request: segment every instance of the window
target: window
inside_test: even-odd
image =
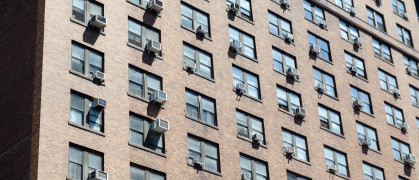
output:
[[[354,42],[355,38],[359,37],[358,29],[347,23],[341,20],[339,22],[340,26],[340,30],[341,36],[343,39],[348,40],[352,42]]]
[[[321,48],[321,52],[320,57],[321,58],[324,60],[331,62],[332,61],[330,55],[329,45],[328,41],[325,40],[309,32],[308,35],[309,43],[310,47],[312,44],[319,46]]]
[[[150,3],[150,0],[128,0],[128,1],[140,6],[145,8],[147,5],[149,1]]]
[[[409,180],[405,178],[404,178],[400,176],[399,175],[398,180]]]
[[[325,128],[332,131],[333,132],[340,135],[343,135],[343,132],[341,122],[340,113],[336,111],[332,110],[332,109],[322,105],[319,105],[318,108],[321,125],[321,127]]]
[[[238,135],[243,136],[248,138],[252,138],[254,134],[261,134],[264,138],[264,129],[262,119],[256,117],[244,112],[236,110],[236,116],[238,131]],[[265,144],[265,139],[263,139],[262,143]]]
[[[417,61],[413,60],[413,59],[406,56],[403,56],[405,68],[411,68],[412,72],[411,70],[410,74],[415,76],[418,77],[419,77],[419,73],[418,69],[419,65],[418,65]]]
[[[393,150],[393,154],[395,159],[400,161],[404,161],[406,155],[410,154],[410,148],[409,144],[403,142],[397,139],[393,138],[391,138],[391,141]]]
[[[80,21],[84,24],[87,24],[88,22],[91,18],[92,17],[96,15],[100,15],[102,16],[104,15],[103,10],[103,4],[98,3],[97,1],[89,0],[73,0],[72,13],[72,19],[74,19],[78,21]]]
[[[188,149],[189,159],[188,164],[192,164],[193,159],[196,157],[205,158],[203,168],[214,172],[220,172],[219,158],[218,153],[218,145],[214,143],[194,137],[190,135],[188,135]]]
[[[332,149],[327,147],[324,147],[324,151],[326,160],[326,165],[336,165],[338,169],[337,169],[336,173],[341,175],[349,177],[348,167],[346,158],[346,154],[343,153]]]
[[[303,3],[305,15],[306,20],[307,19],[315,22],[318,23],[321,21],[319,20],[325,20],[324,12],[323,9],[320,8],[309,2],[305,0],[303,2]]]
[[[359,142],[361,142],[361,139],[366,138],[370,138],[371,140],[371,145],[369,145],[369,149],[373,149],[374,150],[379,151],[379,147],[378,140],[376,133],[376,130],[370,127],[358,122],[356,122],[356,126]]]
[[[186,90],[186,116],[195,120],[196,120],[215,126],[217,126],[216,121],[215,100],[209,98],[188,90]]]
[[[209,54],[201,50],[189,45],[184,43],[183,47],[184,63],[190,62],[194,62],[196,64],[196,68],[195,72],[207,78],[213,79],[213,77],[212,56]]]
[[[70,123],[73,123],[86,128],[89,128],[96,131],[102,132],[104,131],[103,114],[103,110],[96,108],[92,107],[92,104],[93,98],[87,96],[77,92],[72,91],[70,97],[71,95],[70,117]]]
[[[227,0],[226,3],[228,6],[232,3],[236,3],[240,5],[241,17],[246,18],[244,19],[252,20],[252,15],[251,4],[251,0]]]
[[[258,180],[265,180],[269,179],[267,169],[267,163],[263,162],[247,156],[241,155],[240,156],[240,160],[241,174],[251,174],[251,179]]]
[[[367,6],[367,10],[368,24],[377,28],[382,31],[386,32],[386,28],[385,26],[384,19],[383,15],[372,9],[368,7]]]
[[[258,76],[254,74],[241,69],[237,67],[233,66],[233,80],[234,88],[237,83],[241,83],[245,85],[245,94],[253,98],[260,99],[259,82]]]
[[[162,82],[161,78],[139,69],[133,66],[129,66],[129,93],[132,95],[143,98],[148,100],[153,92],[160,90],[162,90]]]
[[[399,15],[402,15],[402,13],[406,13],[405,5],[404,2],[403,2],[399,0],[390,0],[392,1],[393,11],[395,13]]]
[[[277,15],[270,12],[268,12],[269,22],[269,27],[270,33],[282,37],[280,38],[284,38],[285,34],[289,34],[288,33],[292,34],[292,29],[291,22]]]
[[[411,98],[413,105],[418,106],[419,106],[419,89],[412,86],[409,86],[411,97]]]
[[[349,12],[352,7],[354,7],[352,0],[335,0],[336,5],[345,10]]]
[[[375,55],[376,55],[390,62],[392,62],[392,58],[391,53],[389,46],[386,45],[380,42],[373,38],[372,40],[373,42],[374,51]]]
[[[353,67],[357,68],[356,69],[356,75],[357,75],[365,79],[367,79],[367,74],[366,76],[364,61],[361,59],[345,51],[344,55],[345,57],[347,70],[350,72],[350,68]]]
[[[246,34],[243,32],[236,29],[232,27],[229,27],[229,32],[230,42],[234,40],[240,41],[242,45],[241,49],[239,49],[239,53],[241,53],[251,58],[256,59],[256,54],[254,41],[254,37]]]
[[[419,117],[417,117],[416,120],[417,125],[418,129],[418,133],[419,131]]]
[[[159,133],[156,132],[151,130],[152,120],[147,119],[143,117],[130,113],[129,119],[130,137],[130,143],[132,143],[139,146],[143,146],[145,147],[161,153],[164,153],[164,149],[163,134]]]
[[[79,180],[83,180],[88,179],[90,173],[96,170],[100,170],[103,171],[103,154],[94,151],[89,149],[70,144],[69,149],[69,153],[68,174],[68,178],[71,178]]]
[[[318,83],[324,84],[326,88],[324,92],[326,94],[335,97],[337,97],[335,83],[334,81],[334,77],[329,74],[322,71],[316,68],[313,68],[314,80],[315,87]]]
[[[282,128],[282,133],[283,145],[284,149],[286,147],[293,147],[296,149],[295,156],[297,158],[305,161],[309,161],[308,152],[307,147],[306,138],[302,136],[287,130],[283,129]]]
[[[295,57],[288,54],[275,48],[272,49],[273,55],[274,65],[274,69],[282,73],[286,73],[286,72],[289,68],[293,68],[297,69]]]
[[[94,73],[97,71],[102,72],[104,72],[103,65],[103,54],[94,50],[90,49],[87,48],[77,43],[72,42],[72,53],[71,66],[71,70],[89,77],[92,78]]]
[[[128,21],[128,43],[133,46],[141,49],[144,50],[148,42],[153,40],[159,42],[160,42],[160,33],[159,31],[146,26],[136,20],[129,18]]]
[[[398,36],[399,41],[403,43],[408,46],[413,48],[413,43],[411,38],[411,34],[410,31],[403,27],[397,24],[397,28]]]
[[[387,103],[385,103],[386,118],[388,123],[396,126],[400,126],[404,121],[403,114],[402,110],[394,106]]]
[[[152,180],[165,180],[165,174],[160,172],[155,171],[140,167],[136,165],[131,164],[130,169],[130,180],[147,180],[145,179]]]
[[[182,26],[194,30],[192,31],[196,31],[199,26],[206,26],[208,29],[209,31],[209,18],[208,14],[206,14],[190,6],[183,3],[181,5],[181,10]]]
[[[279,108],[289,112],[294,113],[294,110],[301,106],[301,100],[300,95],[293,92],[289,90],[279,86],[277,86],[277,92],[278,98]]]
[[[367,112],[365,113],[373,114],[372,107],[370,100],[370,95],[367,93],[353,86],[350,87],[350,88],[352,99],[352,101],[358,100],[359,99],[363,101],[363,104],[362,111]]]
[[[292,172],[288,171],[287,172],[287,180],[312,180],[309,178],[307,178]]]
[[[379,69],[379,73],[380,85],[383,90],[390,91],[394,89],[397,89],[398,87],[396,78],[392,75],[386,72]]]
[[[365,179],[378,180],[382,180],[386,179],[384,177],[383,169],[370,164],[365,162],[363,162],[363,166]]]

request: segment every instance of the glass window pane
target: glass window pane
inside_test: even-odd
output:
[[[141,169],[134,167],[131,166],[130,171],[130,179],[133,180],[145,180],[145,171]]]
[[[102,156],[96,155],[98,154],[89,153],[88,159],[89,163],[89,168],[91,168],[99,170],[103,170],[103,165]]]
[[[148,88],[150,88],[156,90],[161,90],[161,85],[160,78],[155,77],[150,75],[147,75],[147,80]]]
[[[256,161],[255,162],[256,173],[262,175],[266,177],[267,176],[267,172],[265,164],[260,163]]]

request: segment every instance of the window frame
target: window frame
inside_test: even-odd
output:
[[[406,13],[407,13],[406,11],[406,7],[404,2],[399,0],[392,0],[392,4],[393,10],[394,13],[400,16],[402,16],[401,12]],[[403,5],[404,9],[404,11],[401,11],[401,7],[400,9],[399,4],[400,3]],[[397,12],[395,12],[395,7],[397,10]],[[393,4],[393,2],[397,3],[395,4]]]
[[[131,64],[129,64],[128,73],[128,85],[129,83],[128,90],[128,94],[137,98],[141,98],[139,99],[144,100],[147,102],[149,102],[150,96],[148,93],[149,93],[149,88],[153,90],[153,92],[158,91],[158,90],[163,91],[163,81],[162,77],[146,71],[135,66]],[[141,76],[142,82],[142,84],[140,84],[142,87],[142,96],[139,96],[133,92],[130,91],[130,89],[131,83],[138,84],[140,83],[136,82],[135,81],[130,79],[130,73],[131,69],[133,69],[138,72],[142,73],[142,78]],[[148,77],[149,77],[160,80],[160,89],[155,89],[148,87]]]
[[[403,59],[405,68],[411,67],[411,68],[415,71],[409,74],[407,71],[408,74],[417,78],[419,78],[419,64],[417,60],[411,58],[404,55],[403,54]],[[414,68],[412,64],[414,64],[415,67]]]
[[[287,65],[288,65],[287,61],[288,59],[292,59],[295,69],[299,69],[297,67],[297,61],[295,56],[290,55],[290,54],[275,47],[272,48],[274,70],[284,75],[286,75],[286,73],[288,69]],[[275,59],[275,55],[274,57],[275,52],[279,53],[281,57],[281,61],[280,61],[277,59]],[[279,63],[277,64],[282,64],[282,72],[280,69],[274,68],[276,67],[275,65],[277,61]],[[298,79],[299,79],[298,75],[297,78]]]
[[[67,175],[68,178],[72,178],[74,177],[70,177],[70,163],[74,163],[80,165],[82,169],[81,171],[82,179],[82,180],[87,179],[90,177],[89,168],[89,158],[90,154],[101,157],[102,161],[101,165],[102,167],[103,168],[99,170],[102,171],[104,170],[104,154],[95,150],[84,147],[81,146],[76,144],[71,143],[69,144],[68,155],[68,159],[67,164],[68,168]],[[82,163],[81,165],[75,162],[72,162],[70,159],[70,149],[77,149],[75,150],[81,151],[82,155]],[[78,179],[76,178],[75,178],[73,179]]]
[[[389,73],[379,68],[378,71],[378,73],[380,77],[380,73],[384,74],[385,78],[385,81],[383,80],[379,77],[379,79],[380,83],[380,87],[382,90],[392,93],[390,92],[394,89],[398,89],[398,85],[397,78]],[[394,88],[393,89],[391,84],[390,83],[390,79],[393,78],[395,82],[396,83]],[[383,89],[381,86],[381,82],[385,83],[386,87],[386,89]]]
[[[242,13],[242,9],[241,2],[242,0],[233,0],[234,1],[236,2],[232,2],[232,0],[228,0],[226,0],[226,4],[228,7],[231,3],[235,3],[239,5],[240,5],[240,12],[239,18],[240,17],[246,20],[253,22],[253,15],[252,4],[251,0],[243,0],[243,1],[248,1],[250,9],[249,10],[245,9],[247,11],[249,11],[250,15],[250,16],[245,15]]]
[[[257,179],[256,167],[256,163],[261,164],[265,166],[266,174],[266,179],[269,179],[269,170],[268,163],[264,161],[258,159],[244,154],[242,153],[240,153],[240,169],[242,169],[241,164],[241,158],[250,160],[251,164],[251,174],[252,178],[250,179]]]
[[[293,180],[312,180],[312,179],[301,175],[291,171],[287,170],[287,179],[289,180],[290,178],[289,179],[289,174],[290,174],[296,177],[296,179],[290,179]]]
[[[344,134],[342,120],[340,112],[337,111],[333,109],[322,104],[318,104],[318,109],[323,108],[327,113],[327,123],[328,127],[324,127],[321,123],[326,121],[322,121],[321,115],[320,114],[320,110],[319,112],[320,128],[325,129],[335,134],[342,136],[344,136]],[[336,114],[339,118],[339,124],[333,122],[332,117],[332,113]],[[338,133],[333,130],[333,124],[334,124],[338,125],[340,129],[340,133]]]
[[[363,101],[363,105],[364,105],[362,109],[360,111],[364,112],[365,113],[370,114],[372,115],[374,111],[373,110],[372,102],[371,101],[371,97],[369,93],[365,91],[363,91],[363,90],[352,85],[350,85],[350,88],[356,90],[357,92],[358,98],[356,99],[361,99]],[[369,106],[369,107],[371,111],[372,112],[368,112],[364,110],[365,104],[367,104],[362,98],[362,94],[364,94],[368,96]],[[353,97],[352,96],[352,94],[351,95],[352,99],[353,98],[355,97]],[[355,100],[352,100],[352,101],[353,102]]]
[[[200,143],[200,152],[196,152],[197,153],[201,154],[200,155],[199,157],[205,159],[204,161],[205,161],[203,165],[202,164],[202,169],[203,169],[210,172],[221,173],[221,168],[220,153],[220,149],[219,144],[213,142],[203,138],[193,135],[188,133],[187,139],[188,141],[188,165],[193,166],[195,165],[189,161],[194,158],[189,156],[189,151],[191,151],[195,152],[194,150],[191,150],[189,146],[189,139],[193,139],[195,141],[199,141]],[[212,170],[207,168],[206,165],[207,162],[206,159],[208,157],[205,151],[207,144],[217,148],[217,156],[218,156],[216,160],[217,162],[217,171]],[[211,159],[214,159],[214,157],[211,157]]]
[[[411,153],[411,151],[410,144],[404,142],[400,140],[393,137],[391,137],[392,144],[393,144],[393,141],[397,143],[398,147],[399,148],[396,151],[394,148],[392,145],[393,152],[393,157],[395,153],[395,151],[397,152],[397,153],[401,158],[402,159],[398,159],[395,157],[393,158],[397,161],[403,161],[404,163],[405,155],[405,154],[402,149],[402,145],[406,146],[408,149],[410,155]]]
[[[146,148],[156,152],[159,153],[165,154],[166,149],[165,148],[165,137],[164,133],[157,133],[152,131],[151,129],[151,125],[154,121],[146,117],[140,115],[133,112],[130,112],[129,115],[129,143],[134,145]],[[158,135],[161,136],[162,147],[158,147],[158,145],[155,146],[158,148],[154,149],[150,146],[156,145],[148,142],[147,141],[147,137],[151,136],[150,135],[150,133],[160,134]],[[142,120],[143,126],[142,124],[143,128],[142,132],[134,128],[136,127],[131,127],[131,117],[134,117]],[[137,133],[142,134],[143,139],[142,140],[142,144],[139,144],[133,141],[132,139],[131,132],[133,131]],[[158,150],[156,149],[161,148],[161,152]]]
[[[372,38],[373,42],[373,44],[374,54],[382,59],[383,59],[391,63],[393,63],[393,60],[390,46],[389,46],[386,44],[382,43],[382,42],[377,40],[374,38]],[[384,46],[388,48],[389,53],[388,55],[390,58],[389,59],[385,58],[384,47]],[[377,52],[375,50],[376,48],[374,46],[375,42],[377,42],[377,45],[381,48],[379,49],[380,53],[378,55]]]
[[[162,44],[161,30],[160,32],[160,30],[150,26],[132,17],[128,16],[128,39],[127,44],[132,47],[141,51],[146,51],[146,46],[148,42],[148,38],[151,36],[146,34],[150,31],[159,35],[158,42]],[[141,46],[139,46],[131,42],[130,43],[130,39],[129,34],[132,33],[135,35],[140,36],[141,40]],[[130,22],[131,22],[137,25],[141,26],[141,35],[136,34],[136,33],[130,31],[130,27],[129,26]],[[161,52],[160,52],[157,54],[159,58],[162,54]],[[163,47],[162,50],[163,52]]]
[[[239,33],[239,37],[238,41],[240,41],[242,45],[242,46],[238,52],[237,53],[250,59],[254,61],[258,62],[257,58],[256,45],[255,41],[255,37],[233,26],[229,25],[229,38],[230,42],[233,40],[238,40],[231,37],[230,38],[230,33],[231,29],[238,32]],[[247,36],[247,38],[251,38],[253,42],[253,48],[250,49],[253,49],[253,57],[250,56],[245,54],[245,46],[250,48],[249,46],[245,45],[244,41],[244,37]]]
[[[134,180],[131,175],[132,175],[132,169],[134,168],[139,170],[144,171],[144,177],[145,175],[144,179],[147,180],[147,179],[150,180],[152,174],[160,176],[164,178],[164,180],[166,180],[166,174],[162,172],[158,171],[145,167],[135,164],[131,162],[130,165],[130,180]]]
[[[80,75],[89,79],[89,80],[93,80],[93,76],[95,72],[89,72],[91,71],[91,67],[92,65],[97,67],[96,65],[92,64],[91,65],[91,61],[90,54],[92,53],[101,56],[102,60],[102,66],[100,72],[105,73],[105,60],[104,53],[103,53],[92,48],[86,46],[82,44],[75,41],[72,41],[71,45],[71,50],[70,71],[73,73]],[[84,60],[81,60],[75,57],[73,57],[73,54],[74,46],[78,46],[77,47],[84,50],[84,52],[83,56]],[[73,69],[73,58],[79,61],[83,61],[83,72],[79,72],[79,71]]]
[[[233,86],[234,88],[236,84],[234,82],[235,80],[243,83],[245,87],[245,92],[242,94],[244,95],[254,99],[260,100],[262,99],[261,94],[261,89],[260,84],[259,75],[256,74],[246,70],[240,67],[234,65],[232,66],[233,76]],[[257,84],[258,86],[254,88],[257,88],[258,96],[259,97],[254,97],[249,94],[249,86],[254,87],[253,85],[249,85],[249,82],[247,77],[248,75],[252,76],[257,79]],[[234,69],[240,70],[242,73],[243,81],[242,81],[239,79],[234,78]]]
[[[315,23],[315,24],[319,24],[320,23],[317,18],[318,16],[316,14],[316,8],[320,10],[321,10],[323,18],[318,17],[320,18],[318,19],[321,19],[325,21],[326,21],[325,16],[324,10],[321,8],[310,2],[306,0],[304,0],[303,3],[304,6],[304,2],[308,2],[306,3],[310,4],[311,9],[309,11],[308,9],[306,10],[310,12],[311,16],[312,19],[307,18],[305,14],[306,8],[305,9],[303,5],[304,13],[304,15],[305,19],[306,19]]]
[[[338,167],[338,165],[342,165],[338,163],[337,153],[338,154],[340,154],[344,156],[345,157],[346,169],[347,175],[341,174],[339,171],[339,167],[338,169],[335,173],[342,176],[346,177],[350,177],[349,165],[348,163],[347,154],[343,152],[337,150],[328,146],[324,145],[324,150],[328,149],[328,150],[332,151],[333,155],[333,162],[336,167]],[[327,160],[332,161],[332,160],[326,158],[326,154],[325,153],[326,166],[327,164]]]
[[[385,15],[383,15],[377,11],[373,9],[368,6],[366,7],[367,9],[367,19],[371,19],[372,18],[368,16],[368,11],[371,11],[372,17],[373,15],[372,20],[374,24],[370,24],[368,20],[368,24],[384,32],[387,32],[386,29],[385,21],[384,16]],[[384,29],[380,29],[378,25],[377,15],[378,16],[380,16],[382,20],[383,28]]]
[[[402,117],[401,121],[403,122],[401,123],[406,122],[405,119],[404,115],[403,110],[387,102],[384,102],[385,110],[387,106],[392,109],[391,110],[392,114],[388,114],[386,111],[386,119],[387,123],[394,126],[399,127],[399,124],[397,122],[398,118],[397,120],[396,114],[397,110],[401,115]],[[387,116],[391,116],[392,118],[392,123],[388,122],[388,120]]]
[[[184,42],[183,45],[183,58],[184,64],[186,63],[185,60],[186,57],[192,61],[192,59],[189,57],[185,56],[185,46],[186,46],[191,49],[194,50],[195,56],[194,58],[193,61],[196,65],[196,69],[194,73],[194,74],[198,74],[198,75],[208,79],[214,80],[214,69],[213,58],[212,54],[209,53],[188,43]],[[210,77],[207,76],[200,72],[201,61],[200,54],[204,54],[210,57],[211,65],[209,68],[210,70]],[[207,65],[203,64],[201,65],[208,67]]]
[[[349,41],[349,42],[354,43],[355,38],[352,38],[353,34],[350,32],[352,32],[351,29],[356,29],[356,34],[357,36],[355,37],[360,37],[359,30],[359,29],[344,21],[340,19],[339,22],[340,34],[342,39]],[[347,39],[343,37],[342,36],[342,32],[344,32],[348,38],[349,39]],[[342,29],[341,25],[345,24],[343,25],[345,25],[346,29]]]
[[[183,16],[182,9],[181,11],[181,19],[182,19],[182,17],[186,17],[187,19],[192,20],[192,29],[184,25],[183,26],[182,20],[181,21],[181,26],[190,30],[196,33],[197,33],[197,29],[201,23],[199,23],[197,19],[198,14],[200,14],[206,16],[207,20],[207,21],[208,33],[204,35],[206,36],[204,37],[210,38],[211,36],[210,19],[210,15],[207,13],[181,0],[181,10],[183,5],[184,6],[192,11],[192,18],[189,17],[184,15]]]
[[[236,119],[238,131],[238,136],[250,139],[252,139],[253,135],[253,130],[252,119],[254,119],[261,122],[262,128],[262,134],[261,134],[263,137],[262,144],[266,144],[265,132],[264,123],[263,119],[255,116],[251,114],[246,112],[239,109],[236,109]],[[237,113],[239,113],[243,114],[246,118],[246,122],[247,122],[246,126],[249,137],[244,136],[239,133],[239,125],[238,120]]]
[[[323,60],[327,62],[332,63],[333,61],[332,59],[330,46],[329,41],[326,40],[315,34],[310,32],[309,30],[308,33],[308,37],[313,36],[316,40],[316,45],[320,47],[321,51],[319,56],[316,56]],[[328,47],[327,51],[322,48],[321,43],[322,42],[326,44],[327,44],[327,49]],[[327,52],[328,57],[327,55],[328,60],[323,57],[322,58],[323,50],[325,52]],[[309,41],[309,47],[311,44],[310,39]]]
[[[372,142],[375,142],[376,144],[377,149],[372,149],[370,145],[368,148],[376,151],[380,151],[380,147],[377,131],[374,127],[373,129],[372,127],[358,121],[356,121],[356,125],[358,125],[358,123],[361,127],[362,125],[363,131],[364,134],[361,134],[361,135],[367,137],[365,138],[370,138]],[[374,133],[375,139],[371,138],[371,137],[368,132],[370,132],[367,130],[373,131]],[[360,142],[360,133],[358,132],[358,128],[357,130],[357,134],[359,142]]]
[[[314,82],[316,82],[316,80],[325,85],[326,89],[324,90],[324,94],[325,94],[332,97],[338,98],[338,96],[336,84],[335,77],[332,75],[314,66],[313,67],[313,75],[315,70],[316,71],[320,72],[321,76],[321,81],[315,78],[317,77],[313,76],[314,78]],[[333,81],[333,86],[328,85],[326,82],[326,78],[327,76],[331,78]],[[329,94],[326,86],[333,87],[333,94]],[[314,83],[316,88],[317,85],[318,84]]]
[[[91,9],[90,11],[91,4],[94,4],[102,8],[102,14],[99,15],[104,16],[104,10],[105,12],[104,5],[105,4],[101,4],[103,3],[93,0],[81,0],[84,1],[84,21],[79,20],[75,18],[73,14],[74,8],[75,7],[73,3],[74,3],[75,0],[72,0],[72,13],[71,20],[76,22],[85,26],[88,26],[91,18],[90,17],[89,18]],[[103,31],[103,30],[104,29],[100,30]]]
[[[351,4],[350,7],[346,7],[350,4],[347,4],[345,0],[335,0],[335,5],[342,9],[343,9],[348,12],[350,11],[350,8],[354,8],[354,5],[353,0],[350,0]],[[342,5],[341,7],[338,3],[338,1],[342,1],[340,2]]]
[[[185,89],[185,106],[186,104],[185,112],[185,116],[190,119],[197,121],[203,124],[211,126],[216,127],[218,126],[217,115],[217,111],[216,100],[212,98],[200,93],[190,89]],[[204,121],[204,111],[203,98],[208,100],[212,101],[212,102],[214,106],[214,124],[210,124],[209,122]],[[186,97],[186,93],[189,93],[197,96],[198,100],[198,107],[197,107],[194,105],[187,102]],[[195,118],[190,115],[188,115],[188,104],[189,104],[192,106],[197,108],[199,112],[198,113],[199,118]]]
[[[310,162],[310,158],[309,153],[307,139],[305,136],[299,134],[284,128],[281,129],[282,135],[282,142],[284,150],[286,148],[285,144],[290,144],[287,142],[285,142],[284,135],[283,135],[285,131],[291,135],[292,145],[291,147],[293,147],[295,148],[294,156],[293,157],[300,160],[308,162]],[[296,137],[297,139],[297,137],[304,140],[306,149],[303,149],[297,146]],[[299,157],[298,154],[298,150],[296,149],[301,149],[305,152],[305,156],[307,160],[305,160]],[[290,147],[290,146],[286,146],[289,147]]]
[[[363,161],[363,165],[364,177],[367,176],[369,177],[370,175],[367,175],[365,172],[365,166],[369,166],[367,167],[370,168],[371,175],[372,175],[371,180],[380,180],[382,179],[378,179],[376,176],[376,171],[381,171],[382,175],[383,175],[383,179],[381,180],[386,180],[385,179],[384,169],[377,166],[371,164],[367,162]]]
[[[409,85],[410,95],[411,95],[411,99],[413,106],[419,107],[419,88],[417,88],[411,85]],[[416,101],[416,103],[412,100],[415,99]],[[413,90],[413,95],[412,93]]]
[[[285,38],[283,32],[291,34],[293,34],[292,22],[287,19],[286,19],[281,16],[277,15],[277,14],[272,12],[268,10],[268,17],[271,16],[274,16],[276,19],[277,27],[276,25],[271,23],[271,22],[268,18],[269,24],[275,27],[278,33],[279,34],[276,34],[270,31],[270,27],[269,29],[269,32],[274,35],[279,37],[283,39]],[[282,22],[283,21],[289,24],[290,30],[290,32],[284,31],[283,25]]]
[[[291,98],[290,93],[295,95],[299,97],[299,100],[300,106],[297,107],[303,107],[302,105],[302,101],[301,94],[297,93],[286,88],[281,86],[277,85],[277,94],[278,96],[278,91],[279,89],[283,89],[285,91],[287,98],[287,110],[283,109],[283,108],[279,102],[279,98],[280,99],[277,95],[278,101],[278,105],[280,110],[285,111],[289,113],[294,114],[294,110],[292,108]]]
[[[416,117],[417,130],[419,133],[419,117]]]
[[[140,2],[138,3],[137,3],[132,0],[128,0],[126,1],[134,5],[144,9],[147,9],[147,5],[149,1],[150,3],[150,0],[137,0]]]
[[[96,109],[93,107],[91,107],[92,103],[95,98],[73,90],[71,90],[70,93],[70,108],[69,123],[73,125],[73,124],[84,129],[94,132],[98,132],[100,134],[105,132],[105,115],[104,108],[102,109]],[[79,97],[83,99],[83,110],[79,109],[75,107],[72,107],[71,103],[73,95]],[[71,115],[72,109],[82,112],[82,124],[78,124],[78,123],[72,121]],[[100,116],[102,125],[100,124],[90,120],[90,118],[91,112],[90,114],[91,109],[93,109],[101,113],[98,115]],[[96,129],[90,127],[90,122],[101,125],[100,126],[100,130],[94,130]]]
[[[344,55],[345,55],[350,56],[352,62],[351,62],[353,67],[354,65],[357,69],[357,71],[356,76],[364,79],[367,80],[367,74],[364,60],[354,55],[353,54],[346,51],[344,51]],[[345,56],[346,68],[348,73],[352,74],[352,72],[348,69],[352,66],[348,66],[348,62],[349,63],[346,59],[346,56]],[[357,65],[358,60],[360,62],[362,62],[362,65],[363,69],[360,69]],[[364,75],[360,75],[358,72],[358,70],[362,71]]]
[[[411,32],[411,31],[397,23],[396,26],[398,27],[396,27],[398,34],[398,36],[401,36],[402,39],[404,40],[402,42],[399,38],[401,38],[399,37],[398,37],[399,42],[403,43],[404,44],[409,47],[414,48],[413,39]],[[410,41],[409,42],[407,38],[405,37],[408,36],[410,37]],[[401,34],[399,34],[399,28],[401,32]],[[409,45],[410,44],[412,45]]]

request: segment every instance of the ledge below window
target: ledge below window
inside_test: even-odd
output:
[[[339,177],[347,180],[351,180],[352,179],[348,177],[340,174],[336,172],[337,173],[332,173],[327,170],[325,171],[331,174]]]
[[[143,52],[144,53],[146,53],[146,50],[143,48],[137,46],[133,44],[128,42],[127,44],[128,46]],[[156,55],[155,58],[162,60],[163,60],[163,57],[158,55]],[[151,55],[150,55],[148,56],[153,56]]]
[[[329,31],[327,30],[329,29],[321,27],[321,25],[312,20],[309,19],[305,17],[306,20],[318,26],[323,30]],[[327,26],[327,22],[325,21],[326,22],[326,26]]]
[[[249,138],[239,135],[237,135],[237,139],[238,138],[245,141],[252,143],[254,143],[252,142],[254,141]],[[266,144],[260,144],[259,146],[264,148],[267,149],[268,148]]]
[[[351,73],[347,68],[346,71],[354,77],[355,77],[368,83],[369,83],[369,81],[363,77],[358,75],[358,74]]]
[[[147,8],[140,5],[130,0],[126,0],[127,2],[144,10],[147,11]],[[161,16],[159,13],[156,13],[157,18],[158,17],[162,17]]]
[[[278,107],[278,110],[285,113],[286,114],[290,116],[295,117],[295,114],[292,113],[283,109]],[[279,106],[278,104],[277,106]]]
[[[198,34],[196,31],[182,25],[181,26],[182,28],[195,34]],[[210,41],[211,41],[213,40],[209,37],[204,35],[203,37],[201,34],[202,37]]]
[[[345,136],[343,135],[338,134],[334,132],[329,129],[325,128],[321,126],[320,127],[320,128],[332,134],[342,138],[345,139]]]
[[[206,80],[210,81],[211,82],[215,83],[215,80],[207,77],[203,75],[199,74],[201,73],[195,72],[191,72],[186,69],[183,69],[187,72],[189,73],[187,74],[192,74],[200,77],[205,79]]]
[[[274,34],[271,32],[269,32],[270,34],[285,41],[288,45],[289,44],[296,46],[295,45],[294,41],[290,41],[285,39],[281,36]]]
[[[381,155],[382,154],[379,150],[375,150],[370,148],[367,149],[377,153]],[[361,144],[359,143],[358,142],[359,146],[361,146],[363,148],[365,147]]]
[[[104,86],[106,85],[104,81],[103,81],[99,84],[100,83],[95,83],[93,78],[87,76],[76,71],[70,69],[69,72],[74,75],[78,76],[84,79],[91,81],[96,84]]]
[[[136,95],[130,94],[132,93],[127,92],[127,95],[131,97],[142,101],[148,103],[150,103],[150,100],[148,100],[142,97]]]
[[[209,124],[200,120],[190,117],[186,115],[184,116],[189,119],[199,123],[215,129],[218,130],[220,129],[217,127],[217,126]]]
[[[166,154],[152,150],[148,148],[138,145],[134,143],[128,142],[128,146],[129,145],[136,148],[152,153],[158,155],[162,157],[167,158]]]
[[[387,63],[388,64],[389,64],[394,67],[394,65],[392,61],[393,60],[388,60],[383,57],[380,56],[374,53],[375,57]]]
[[[88,128],[85,127],[75,123],[69,122],[68,123],[69,125],[83,130],[99,135],[104,137],[106,136],[105,133],[101,132]]]
[[[212,174],[222,177],[222,174],[218,172],[215,172],[206,168],[200,168],[202,169],[198,169]],[[194,165],[188,162],[188,164],[187,162],[188,166],[195,167]]]
[[[361,112],[371,117],[375,118],[375,116],[373,114],[366,112],[362,110],[358,111]]]
[[[86,28],[88,28],[88,24],[80,21],[72,17],[70,17],[70,21],[74,22],[75,23],[85,27]],[[104,36],[106,35],[104,31],[103,30],[102,28],[100,31],[99,29],[99,33]]]
[[[305,164],[311,166],[311,163],[307,161],[297,158],[294,156],[292,156],[292,159]],[[289,156],[286,154],[284,154],[284,156]]]
[[[248,59],[249,59],[254,62],[258,63],[258,60],[249,56],[248,56],[241,52],[237,52],[237,55],[239,55]]]

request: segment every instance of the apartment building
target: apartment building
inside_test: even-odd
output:
[[[91,179],[172,180],[221,179],[322,180],[329,179],[418,180],[419,170],[415,155],[419,155],[419,22],[414,1],[400,0],[148,0],[31,0],[5,0],[0,3],[0,67],[0,110],[0,179]]]

